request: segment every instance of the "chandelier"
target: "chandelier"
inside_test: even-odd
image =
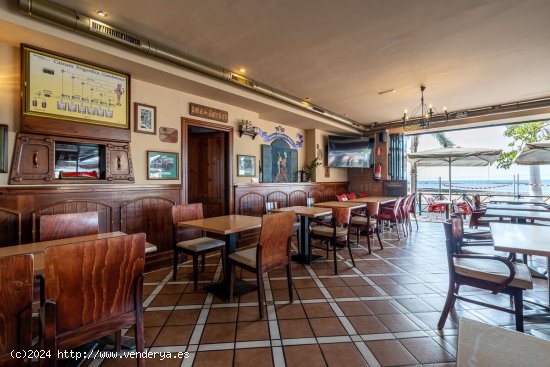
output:
[[[443,113],[439,114],[437,110],[430,104],[426,104],[424,100],[424,91],[426,90],[426,86],[422,85],[420,86],[421,96],[421,101],[420,105],[413,110],[412,114],[408,114],[407,108],[405,110],[402,118],[403,126],[404,130],[409,131],[413,129],[415,125],[419,125],[420,128],[425,129],[429,128],[431,123],[440,122],[448,122],[449,114],[446,107],[443,107]]]

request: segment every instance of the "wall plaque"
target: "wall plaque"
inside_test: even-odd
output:
[[[177,143],[179,134],[178,135],[178,130],[174,128],[164,127],[160,127],[159,130],[159,138],[162,142],[173,143]]]
[[[193,103],[189,103],[189,111],[190,115],[204,118],[226,123],[228,122],[228,112],[210,107],[197,104]]]

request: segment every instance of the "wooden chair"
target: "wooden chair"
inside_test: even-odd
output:
[[[98,212],[83,212],[79,213],[57,214],[40,216],[40,241],[47,241],[66,238],[97,234],[99,233],[98,216]]]
[[[278,202],[271,202],[269,201],[265,203],[265,214],[272,214],[273,209],[278,209],[279,207]],[[293,236],[295,235],[297,239],[297,243],[299,242],[300,236],[300,224],[299,220],[294,222],[293,232]]]
[[[52,358],[44,360],[46,366],[56,366],[57,351],[72,349],[93,340],[115,333],[126,327],[135,326],[136,352],[144,352],[143,307],[142,303],[144,262],[145,256],[145,234],[142,233],[47,248],[44,254],[45,280],[45,294],[46,300],[41,310],[43,323],[42,348],[51,352]],[[137,356],[137,366],[144,366],[143,356]]]
[[[263,274],[279,267],[285,266],[287,271],[287,277],[290,303],[293,302],[292,266],[290,258],[290,240],[293,230],[295,219],[295,212],[281,212],[273,214],[267,214],[262,217],[262,224],[259,243],[254,247],[235,252],[229,255],[228,260],[230,268],[230,301],[232,301],[235,279],[235,265],[254,273],[257,274],[259,310],[261,319],[265,318],[265,299],[263,278]]]
[[[193,269],[194,289],[197,290],[198,280],[198,257],[201,256],[201,270],[205,271],[205,253],[221,250],[222,265],[223,265],[225,242],[222,240],[206,237],[204,231],[196,229],[178,227],[178,222],[194,220],[203,218],[203,210],[202,203],[194,203],[192,204],[186,204],[176,205],[172,207],[172,220],[174,232],[173,278],[175,281],[177,277],[178,260],[179,253],[183,253],[192,257],[193,265]]]
[[[32,337],[32,304],[33,282],[33,259],[32,255],[20,255],[10,257],[0,258],[0,366],[31,366],[31,358],[25,358],[15,359],[9,354],[13,351],[27,351],[31,349]]]
[[[450,311],[454,306],[456,299],[491,308],[508,313],[515,314],[516,324],[516,331],[524,331],[523,319],[523,289],[533,289],[533,284],[529,268],[524,264],[513,263],[508,258],[492,255],[470,254],[461,254],[461,247],[463,243],[462,232],[462,221],[458,218],[452,218],[444,223],[446,238],[446,245],[449,273],[449,285],[446,302],[438,324],[438,330],[443,328]],[[488,290],[493,294],[504,293],[512,296],[514,301],[514,309],[509,309],[459,295],[459,288],[463,285]]]
[[[326,257],[328,260],[329,256],[330,246],[332,246],[334,261],[335,274],[338,274],[337,258],[336,253],[338,248],[337,243],[344,243],[347,248],[354,267],[356,267],[350,245],[349,229],[351,218],[351,210],[348,208],[333,208],[331,220],[327,223],[317,219],[312,219],[309,224],[318,224],[315,226],[310,226],[310,241],[314,239],[320,240],[324,247],[312,246],[310,242],[310,248],[315,247],[326,250]]]
[[[362,231],[366,232],[368,251],[369,254],[371,254],[371,242],[370,237],[372,234],[376,234],[381,249],[383,249],[383,245],[380,238],[380,232],[377,217],[379,209],[379,202],[368,202],[367,205],[366,211],[364,214],[360,213],[352,213],[352,215],[350,223],[350,227],[356,229],[357,241],[358,245],[360,242],[360,236]]]
[[[399,225],[401,225],[404,234],[404,227],[402,219],[403,219],[403,209],[402,205],[404,197],[398,197],[395,202],[393,207],[386,206],[382,206],[379,211],[378,221],[387,221],[391,223],[394,223],[396,228],[398,239],[400,239]]]
[[[21,213],[10,209],[0,207],[0,233],[2,233],[2,236],[0,236],[0,247],[17,245],[21,245]]]

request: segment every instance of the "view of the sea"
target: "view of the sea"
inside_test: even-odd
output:
[[[514,185],[513,180],[462,180],[458,179],[452,182],[452,193],[469,192],[483,194],[530,195],[532,186],[528,180],[520,180]],[[417,184],[419,191],[438,192],[440,188],[443,193],[448,192],[448,181],[442,178],[441,183],[441,187],[439,180],[418,180]],[[550,180],[542,180],[542,186],[541,186],[543,195],[550,195]]]

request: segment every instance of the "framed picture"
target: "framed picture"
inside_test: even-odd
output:
[[[256,156],[241,155],[237,155],[237,176],[246,177],[252,177],[256,176]]]
[[[60,55],[23,45],[22,49],[23,75],[22,79],[24,95],[23,110],[23,115],[56,120],[61,120],[113,127],[123,129],[129,129],[129,89],[130,76]]]
[[[6,125],[0,125],[0,173],[7,173],[8,171],[8,156],[7,158],[8,152],[8,143],[7,138],[8,126]]]
[[[157,107],[139,103],[134,103],[134,132],[156,135],[156,108]]]
[[[147,180],[179,180],[179,153],[167,152],[147,151]]]

